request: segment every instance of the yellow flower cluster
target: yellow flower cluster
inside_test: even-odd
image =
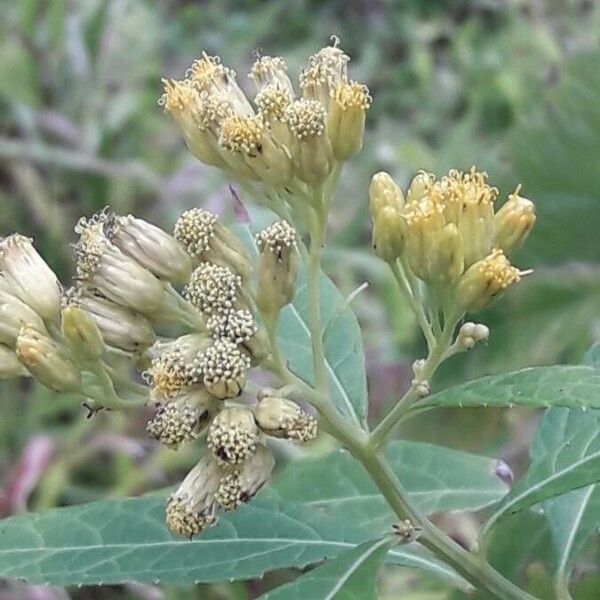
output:
[[[373,177],[369,192],[370,211],[373,223],[373,246],[376,253],[392,265],[400,258],[404,267],[421,280],[435,293],[455,296],[461,309],[467,312],[480,310],[512,284],[519,281],[523,273],[510,264],[508,257],[520,246],[531,230],[535,221],[535,212],[533,203],[519,195],[520,187],[511,195],[499,211],[493,211],[499,191],[488,184],[486,174],[473,168],[467,172],[452,170],[438,181],[432,173],[421,172],[413,179],[405,196],[387,173],[378,173]]]
[[[345,161],[359,151],[362,145],[366,112],[372,102],[366,86],[349,80],[347,74],[348,56],[338,47],[337,38],[333,44],[310,56],[300,76],[298,95],[295,90],[282,57],[263,56],[256,60],[249,75],[257,90],[252,103],[237,83],[234,71],[221,63],[219,57],[204,53],[194,62],[183,80],[164,79],[164,92],[159,101],[178,123],[190,151],[202,162],[218,167],[241,180],[260,181],[271,188],[280,189],[290,185],[295,179],[307,185],[317,185],[323,182],[332,171],[335,161]]]

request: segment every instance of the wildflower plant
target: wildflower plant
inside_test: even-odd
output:
[[[348,303],[320,270],[328,220],[342,166],[360,152],[371,98],[368,88],[348,76],[349,59],[336,40],[310,57],[295,86],[281,57],[259,56],[248,74],[255,91],[247,96],[232,69],[204,52],[181,80],[165,79],[160,105],[173,118],[193,156],[219,170],[273,215],[270,225],[249,234],[227,227],[218,216],[198,206],[182,213],[170,233],[133,215],[117,215],[109,208],[77,222],[74,284],[65,290],[26,236],[12,234],[0,241],[0,377],[31,377],[56,391],[81,397],[89,411],[153,409],[146,431],[161,444],[175,450],[193,444],[198,462],[166,499],[165,520],[170,533],[192,541],[173,542],[161,524],[145,541],[120,540],[114,530],[116,514],[140,521],[155,497],[114,505],[95,547],[103,548],[102,561],[118,566],[111,572],[90,558],[80,580],[61,567],[30,577],[16,553],[0,574],[62,584],[158,580],[177,581],[256,577],[277,567],[303,567],[326,557],[332,559],[299,578],[294,598],[331,598],[335,590],[351,592],[363,568],[371,587],[377,566],[383,560],[424,569],[463,590],[481,589],[489,597],[520,600],[534,597],[496,570],[486,559],[491,529],[510,515],[545,501],[544,507],[572,489],[593,485],[599,480],[600,449],[590,436],[599,419],[590,411],[588,425],[576,406],[600,406],[598,375],[594,368],[573,366],[532,369],[433,394],[435,372],[444,361],[490,339],[487,325],[469,320],[532,272],[515,265],[515,255],[535,224],[535,206],[516,189],[504,201],[483,171],[454,169],[442,176],[418,172],[404,191],[385,171],[374,175],[364,197],[372,223],[372,250],[385,264],[422,331],[428,352],[412,364],[412,383],[384,418],[369,431],[366,420],[368,401],[364,380],[347,389],[364,375],[360,331]],[[511,492],[500,479],[511,473],[504,464],[480,477],[493,479],[492,499],[419,505],[403,475],[405,464],[390,457],[390,437],[402,420],[439,406],[563,405],[562,419],[581,420],[579,456],[562,456],[567,444],[555,440]],[[348,452],[320,458],[327,481],[312,479],[300,466],[297,477],[317,498],[292,498],[289,506],[278,481],[253,500],[273,478],[279,444],[309,445],[321,432],[330,435]],[[193,566],[174,579],[159,565],[151,576],[136,571],[118,550],[121,543],[136,547],[144,556],[169,543],[182,563],[186,548],[205,539],[221,541],[218,562],[231,567],[211,574]],[[495,511],[477,542],[465,550],[428,518],[432,511],[477,509],[495,504]],[[347,499],[350,506],[366,489],[386,500],[381,527],[333,502],[331,514],[318,509],[320,484],[339,497],[351,479],[363,481]],[[441,449],[436,476],[452,485],[457,456]],[[0,535],[0,555],[22,528],[36,524],[23,518],[8,523]],[[477,496],[479,482],[468,471],[478,458],[463,454],[464,494]],[[568,598],[569,556],[557,574],[557,590]],[[87,513],[73,507],[56,514],[72,515],[76,527],[86,526]],[[414,468],[428,469],[429,446],[416,454]],[[280,557],[255,559],[260,541]],[[54,548],[66,557],[86,561],[60,542]],[[294,313],[304,328],[302,339],[290,324]],[[258,370],[271,375],[269,385],[255,383]],[[245,550],[234,545],[242,531],[249,538]],[[47,543],[29,549],[43,559]],[[248,532],[258,519],[267,533]],[[303,531],[289,533],[290,521]],[[308,364],[294,353],[307,352]],[[319,595],[305,591],[315,584]],[[309,553],[309,537],[317,549]]]

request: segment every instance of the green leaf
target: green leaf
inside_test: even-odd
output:
[[[414,411],[418,412],[438,407],[511,407],[515,405],[538,407],[562,406],[569,408],[577,408],[581,407],[600,408],[600,371],[589,366],[556,365],[556,366],[533,367],[510,373],[490,376],[468,382],[437,393],[418,404]]]
[[[600,527],[600,485],[589,485],[543,503],[544,512],[548,520],[557,557],[557,575],[561,577],[569,574],[574,560],[587,541]],[[552,453],[554,449],[576,437],[585,439],[585,444],[578,446],[577,451],[580,459],[600,454],[600,411],[589,411],[560,409],[556,408],[547,411],[538,428],[532,451],[532,459],[539,462],[544,453]],[[600,480],[600,473],[595,480]]]
[[[174,539],[164,526],[164,499],[157,495],[121,501],[105,501],[13,517],[2,522],[0,528],[0,578],[20,578],[29,582],[56,585],[91,584],[115,584],[125,582],[155,582],[185,584],[260,577],[268,570],[294,567],[301,568],[339,553],[389,530],[387,526],[374,527],[368,516],[359,523],[349,521],[342,516],[332,517],[306,506],[286,502],[263,495],[232,514],[223,515],[218,525],[192,540]],[[390,562],[424,570],[457,586],[465,586],[464,580],[416,543],[392,550],[387,557]]]
[[[486,525],[484,534],[501,519],[535,505],[545,500],[588,485],[600,481],[600,429],[592,411],[578,411],[577,425],[567,427],[570,413],[567,409],[556,409],[551,411],[553,421],[546,426],[536,440],[535,458],[526,474],[513,488],[500,504]],[[567,421],[561,426],[554,422],[555,418]],[[588,422],[582,422],[581,417],[589,412]]]
[[[321,319],[324,332],[324,347],[332,401],[340,412],[364,427],[367,411],[367,390],[365,364],[361,330],[356,317],[350,309],[346,307],[344,299],[334,284],[326,275],[322,274],[320,280]],[[295,374],[310,383],[314,381],[310,336],[308,324],[308,307],[306,270],[302,267],[298,275],[296,295],[292,304],[284,308],[281,313],[278,331],[278,340],[282,354],[287,359],[289,367]],[[257,251],[253,241],[252,233],[248,227],[239,227],[235,230],[247,248],[256,255]]]
[[[476,510],[499,501],[508,491],[507,487],[494,472],[497,463],[492,459],[429,444],[406,441],[393,441],[387,449],[386,455],[392,468],[403,483],[411,498],[424,513],[464,510]],[[281,498],[307,504],[333,515],[341,514],[350,521],[361,521],[368,515],[371,522],[384,524],[392,522],[393,516],[387,504],[362,466],[347,451],[339,450],[328,455],[292,463],[276,480],[273,486]]]
[[[261,596],[259,600],[333,600],[377,600],[376,583],[377,569],[390,544],[390,539],[381,539],[362,544],[351,550],[346,551],[331,559],[295,580]]]

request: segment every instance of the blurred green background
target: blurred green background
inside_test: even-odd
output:
[[[326,265],[342,289],[349,294],[366,280],[371,285],[353,302],[364,329],[374,418],[408,385],[410,364],[423,349],[412,319],[401,303],[383,266],[369,252],[369,224],[364,205],[370,174],[385,168],[404,185],[422,167],[439,175],[451,167],[485,169],[504,196],[520,182],[539,210],[536,228],[516,264],[535,267],[535,273],[479,318],[492,330],[490,345],[451,360],[436,383],[438,389],[455,381],[533,364],[579,361],[586,348],[600,337],[600,4],[591,0],[470,1],[300,0],[242,1],[24,0],[0,3],[0,236],[17,230],[35,238],[36,245],[66,283],[72,274],[73,223],[108,204],[118,211],[131,211],[169,229],[181,210],[198,204],[231,217],[233,201],[227,181],[187,153],[176,127],[157,104],[162,76],[179,77],[204,48],[237,70],[242,86],[255,52],[284,55],[294,76],[308,56],[337,35],[351,59],[351,77],[367,83],[374,98],[363,152],[345,167],[334,210]],[[194,459],[193,451],[175,454],[158,450],[144,435],[144,415],[135,422],[122,416],[100,415],[89,422],[76,402],[21,381],[0,385],[0,514],[141,492],[171,483]],[[525,462],[536,415],[515,409],[505,412],[430,413],[404,430],[403,435],[502,457],[519,473]],[[253,598],[262,591],[262,582],[183,590],[134,587],[91,590],[33,590],[13,584],[0,585],[0,598],[29,598],[35,591],[53,598]],[[406,593],[402,598],[443,599],[446,593],[426,585],[414,574],[385,575],[381,597],[394,598],[399,585]],[[466,536],[470,523],[452,523]]]

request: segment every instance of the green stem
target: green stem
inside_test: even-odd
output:
[[[383,444],[391,432],[414,402],[420,398],[419,387],[425,382],[429,382],[439,366],[447,357],[455,327],[460,317],[455,315],[445,326],[439,338],[435,340],[422,368],[410,387],[394,407],[378,424],[371,434],[370,443],[373,448],[377,448]]]
[[[408,302],[413,312],[426,339],[429,352],[435,344],[435,337],[430,324],[424,312],[422,303],[418,301],[418,297],[415,294],[414,287],[406,275],[406,271],[400,268],[398,262],[394,261],[389,263],[393,275],[401,292]]]
[[[326,234],[326,213],[324,209],[324,201],[323,194],[320,190],[315,193],[315,216],[310,233],[310,243],[308,259],[308,279],[307,283],[308,293],[308,323],[310,331],[316,389],[323,394],[327,388],[327,378],[325,356],[323,344],[323,334],[321,321],[320,296],[320,287],[319,282],[322,251]]]

